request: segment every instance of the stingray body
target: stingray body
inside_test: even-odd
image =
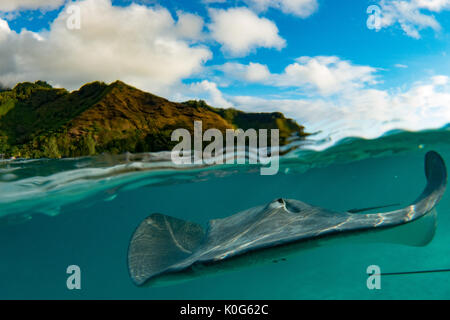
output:
[[[348,239],[358,235],[358,241],[383,241],[417,245],[425,245],[433,238],[436,221],[436,213],[434,209],[445,191],[447,180],[447,174],[444,161],[437,152],[429,151],[425,157],[425,172],[428,183],[421,195],[410,206],[389,212],[361,214],[351,210],[347,212],[338,212],[309,205],[301,201],[285,199],[277,199],[265,205],[246,210],[223,219],[211,220],[206,230],[197,224],[161,214],[154,214],[145,219],[136,230],[130,243],[128,255],[128,264],[130,276],[136,285],[157,285],[180,281],[207,274],[229,270],[267,261],[276,261],[301,250]]]

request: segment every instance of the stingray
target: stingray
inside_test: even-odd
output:
[[[204,275],[248,266],[257,263],[286,261],[286,257],[303,249],[312,248],[345,240],[364,242],[378,241],[419,246],[424,246],[432,240],[436,224],[436,213],[435,208],[444,193],[447,182],[447,173],[445,163],[438,153],[431,151],[425,155],[425,173],[427,181],[425,189],[413,203],[401,209],[379,213],[361,213],[378,208],[354,209],[344,212],[333,211],[296,200],[284,199],[277,199],[265,205],[246,210],[222,219],[211,220],[206,230],[199,224],[160,214],[152,214],[141,223],[133,235],[128,249],[128,267],[131,278],[136,285],[164,285]]]

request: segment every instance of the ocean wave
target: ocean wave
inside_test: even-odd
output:
[[[27,221],[29,212],[58,215],[62,207],[93,198],[111,202],[120,192],[151,185],[166,185],[203,180],[235,174],[241,172],[256,172],[262,164],[244,165],[233,164],[211,165],[176,165],[172,163],[169,152],[140,154],[105,155],[72,159],[52,159],[30,160],[19,159],[12,161],[5,161],[0,164],[0,215],[5,221],[16,220],[21,213],[27,212]],[[347,137],[322,150],[318,147],[327,142],[313,136],[303,141],[295,140],[280,149],[280,174],[305,171],[311,168],[328,166],[335,163],[342,163],[377,157],[409,152],[425,151],[450,146],[450,125],[439,129],[413,132],[398,130],[388,132],[376,139],[371,140],[355,137]],[[258,151],[241,150],[236,157],[247,159],[257,157]]]

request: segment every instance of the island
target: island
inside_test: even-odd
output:
[[[182,128],[193,131],[195,121],[202,121],[203,130],[214,128],[224,132],[228,129],[279,129],[280,145],[288,144],[290,137],[305,138],[305,128],[292,119],[288,119],[281,112],[265,113],[249,113],[234,109],[224,109],[211,107],[204,100],[193,100],[181,103],[173,102],[161,97],[143,91],[119,81],[108,84],[97,81],[83,85],[79,90],[70,92],[62,88],[55,88],[43,81],[18,83],[13,89],[0,89],[0,157],[7,158],[15,157],[26,158],[59,158],[89,156],[105,153],[111,154],[153,152],[170,150],[177,142],[171,141],[171,134],[175,129]]]

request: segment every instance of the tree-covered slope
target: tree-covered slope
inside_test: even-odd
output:
[[[230,128],[279,129],[282,144],[293,134],[304,136],[304,128],[291,119],[287,119],[280,113],[246,113],[238,110],[213,108],[202,101],[191,101],[184,103],[175,103],[117,81],[109,85],[99,82],[88,83],[73,93],[63,89],[53,88],[45,82],[39,81],[35,83],[20,83],[10,90],[0,91],[0,153],[6,157],[45,158],[72,157],[97,154],[105,152],[114,154],[126,152],[140,152],[170,150],[175,143],[170,140],[172,130],[179,128],[185,128],[192,132],[195,119],[203,122],[203,129],[216,128],[223,132]]]

